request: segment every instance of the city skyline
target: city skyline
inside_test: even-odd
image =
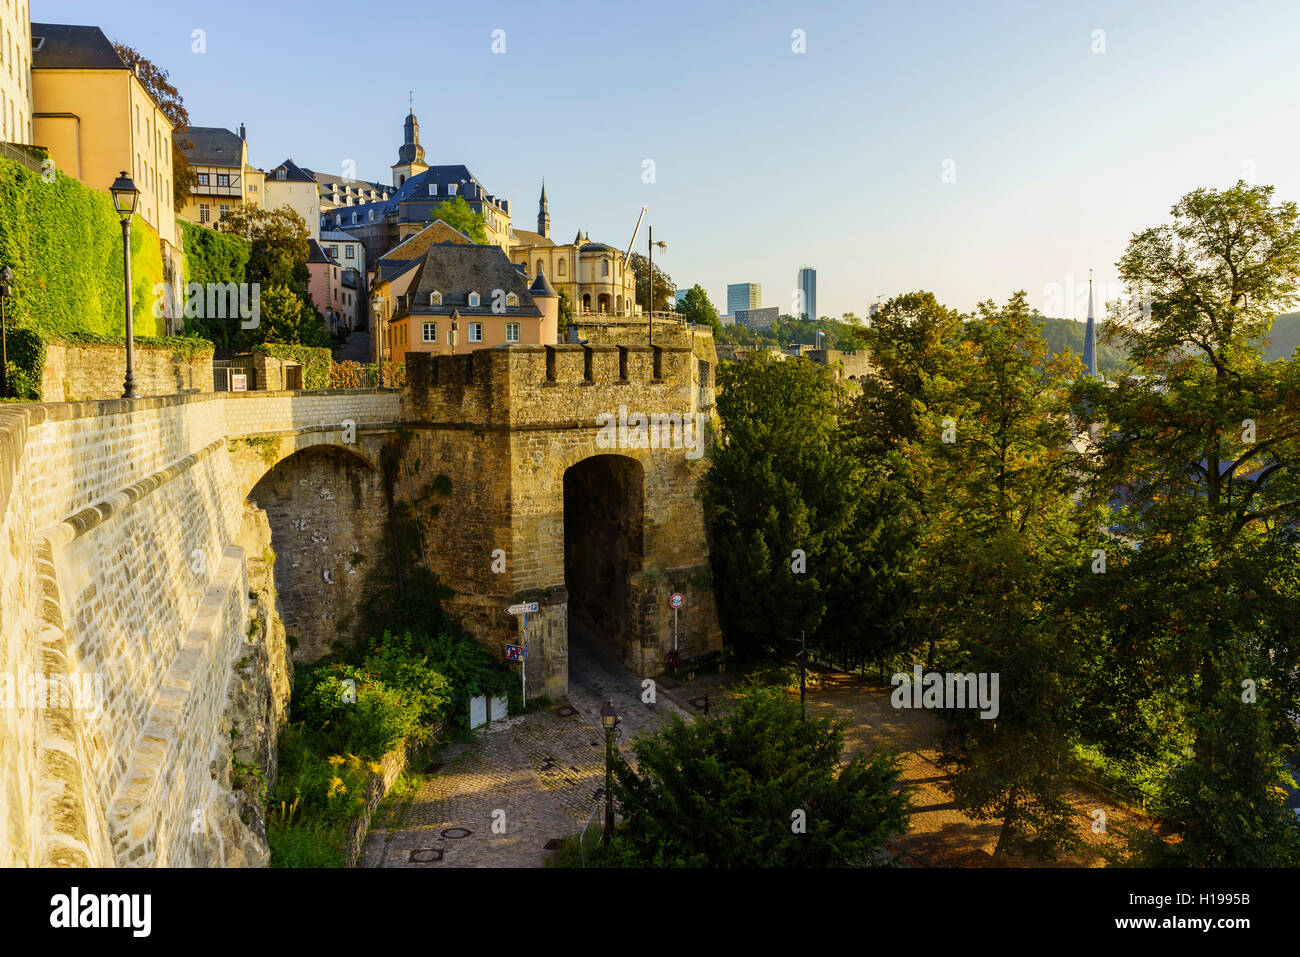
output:
[[[381,4],[400,26],[385,41],[383,64],[344,82],[332,57],[285,57],[278,31],[241,30],[236,24],[259,21],[263,8],[234,0],[219,19],[203,5],[148,2],[120,9],[80,0],[32,0],[35,21],[96,24],[170,72],[196,125],[248,129],[251,163],[268,170],[288,157],[312,169],[386,182],[412,95],[430,163],[464,163],[493,193],[510,199],[519,225],[531,229],[534,200],[545,176],[555,234],[584,232],[625,250],[641,206],[668,248],[655,258],[682,289],[700,283],[719,307],[736,276],[764,285],[770,303],[788,303],[796,271],[805,261],[819,268],[819,312],[863,316],[876,299],[924,287],[962,311],[1023,288],[1043,313],[1084,320],[1090,267],[1102,302],[1117,288],[1114,264],[1132,232],[1164,216],[1179,196],[1196,187],[1224,188],[1240,178],[1276,185],[1278,199],[1300,199],[1295,77],[1285,68],[1300,40],[1300,23],[1280,4],[1250,3],[1228,22],[1208,3],[1136,10],[1111,1],[1046,11],[1024,3],[845,9],[774,4],[737,19],[732,11],[667,3],[657,18],[578,5],[559,17],[509,2],[443,23],[432,13]],[[556,49],[579,50],[584,74],[625,78],[628,54],[673,50],[671,61],[644,83],[568,84],[553,57]],[[303,48],[330,49],[352,8],[324,0],[303,8],[294,30]],[[516,112],[539,107],[555,121],[530,125],[527,149],[508,136]],[[735,150],[722,114],[750,126],[761,149]],[[434,27],[443,36],[436,73],[428,70],[427,38]],[[500,116],[502,137],[476,117]],[[446,77],[466,77],[449,98]],[[658,112],[670,125],[646,122]]]

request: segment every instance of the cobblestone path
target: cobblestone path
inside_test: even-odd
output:
[[[670,713],[689,714],[660,691],[653,706],[641,702],[642,682],[599,644],[570,634],[570,697],[559,705],[480,728],[475,742],[455,745],[444,754],[442,768],[422,786],[396,830],[377,828],[367,836],[360,866],[379,867],[538,867],[550,856],[545,844],[580,832],[604,793],[604,739],[598,711],[610,698],[621,715],[624,748],[637,733],[660,724]]]

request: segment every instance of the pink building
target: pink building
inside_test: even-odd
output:
[[[316,307],[325,319],[327,327],[332,334],[354,330],[362,292],[358,271],[354,268],[343,267],[327,253],[318,241],[309,239],[309,293]]]

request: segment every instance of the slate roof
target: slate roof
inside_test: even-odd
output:
[[[543,270],[537,276],[529,288],[530,295],[537,296],[546,296],[554,298],[558,298],[558,294],[548,280]]]
[[[309,257],[307,261],[309,264],[326,263],[334,265],[338,265],[337,261],[329,256],[318,241],[314,239],[309,239]]]
[[[457,195],[463,195],[467,200],[471,198],[467,187],[471,184],[482,192],[482,198],[501,203],[502,199],[489,193],[465,166],[459,165],[434,166],[406,180],[396,191],[391,192],[388,200],[342,207],[338,210],[327,210],[320,215],[327,217],[337,212],[347,214],[356,211],[362,214],[359,223],[368,221],[368,212],[374,209],[377,219],[396,213],[403,203],[438,204],[449,198],[446,194],[446,184],[457,184]],[[429,184],[437,184],[440,188],[437,196],[428,195]],[[410,219],[424,219],[421,214]]]
[[[32,22],[31,27],[33,46],[31,68],[36,69],[129,69],[113,48],[111,43],[99,27]]]
[[[268,183],[275,182],[315,182],[315,180],[289,158],[265,174]],[[286,169],[286,177],[282,180],[275,175],[275,171],[282,167]]]
[[[379,281],[390,281],[399,277],[414,268],[418,267],[422,260],[418,258],[409,260],[391,259],[379,259]]]
[[[359,238],[349,233],[338,230],[326,230],[320,232],[320,237],[322,241],[344,242],[351,242],[358,243],[362,241]]]
[[[331,185],[338,183],[340,196],[345,198],[348,194],[347,187],[351,187],[353,191],[351,195],[357,196],[360,190],[368,193],[373,190],[379,195],[388,192],[391,196],[394,191],[393,187],[382,183],[362,180],[340,176],[306,168],[302,168],[304,172],[315,180],[322,189],[323,194],[332,195]]]
[[[519,307],[508,307],[505,316],[541,317],[542,313],[533,300],[522,277],[498,245],[467,245],[455,243],[443,243],[430,245],[408,290],[411,297],[408,312],[413,315],[448,315],[454,309],[466,318],[502,316],[492,310],[494,291],[500,289],[518,295]],[[442,292],[442,305],[429,305],[429,292]],[[468,305],[469,292],[478,292],[481,304],[475,308]]]
[[[527,230],[512,228],[513,232],[521,245],[533,247],[536,246],[555,246],[556,244],[552,239],[543,236],[539,233]]]
[[[242,168],[243,141],[236,133],[224,128],[190,126],[182,133],[174,134],[178,141],[188,140],[194,147],[183,150],[189,163],[194,166]]]

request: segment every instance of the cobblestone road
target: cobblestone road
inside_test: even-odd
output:
[[[660,690],[654,706],[642,703],[642,682],[597,642],[571,634],[569,700],[547,710],[517,717],[480,729],[475,742],[453,745],[443,757],[443,767],[424,784],[395,830],[378,827],[368,835],[360,866],[383,867],[541,867],[550,853],[545,844],[580,832],[604,792],[604,744],[598,711],[611,698],[622,719],[624,746],[638,733],[666,721],[668,713],[689,714]]]

